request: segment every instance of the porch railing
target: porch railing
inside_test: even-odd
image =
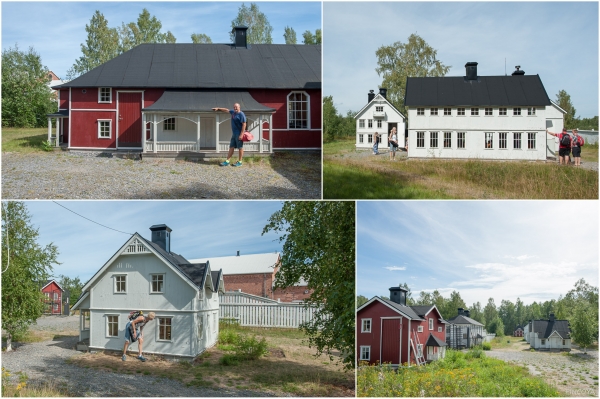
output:
[[[181,142],[159,141],[157,144],[157,152],[174,152],[189,151],[198,152],[201,150],[199,145],[195,142]],[[260,146],[262,146],[262,152],[267,153],[270,151],[270,144],[269,140],[262,139],[261,142],[244,142],[244,150],[250,152],[254,152],[258,153],[260,150]],[[219,141],[219,151],[226,153],[229,149],[230,141]],[[154,142],[150,140],[146,141],[145,150],[147,152],[154,152]]]

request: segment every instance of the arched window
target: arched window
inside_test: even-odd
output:
[[[310,121],[309,96],[306,92],[291,92],[288,96],[288,129],[310,129],[309,119]]]

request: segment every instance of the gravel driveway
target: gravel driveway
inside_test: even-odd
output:
[[[95,369],[81,368],[64,361],[69,358],[83,354],[73,349],[77,341],[77,337],[67,337],[36,343],[18,345],[15,351],[2,353],[2,367],[10,371],[11,375],[10,379],[15,383],[19,380],[16,373],[23,372],[28,376],[27,385],[35,385],[51,381],[57,386],[66,388],[72,396],[80,397],[84,396],[91,397],[117,396],[134,397],[156,396],[175,397],[225,397],[270,396],[260,392],[231,389],[213,389],[194,387],[187,387],[183,384],[174,380],[138,374],[121,374]],[[37,325],[32,326],[31,330],[61,331],[77,329],[79,324],[79,316],[52,316],[39,318]]]
[[[2,156],[2,199],[321,199],[321,152],[277,153],[266,164],[247,162],[241,168],[219,167],[217,159],[207,162],[195,162],[165,159],[153,159],[133,160],[101,156],[97,153],[69,152],[32,153],[28,154],[4,152]]]

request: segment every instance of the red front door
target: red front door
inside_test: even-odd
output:
[[[382,348],[381,363],[390,363],[395,365],[400,364],[400,344],[401,328],[400,319],[382,319]]]
[[[142,102],[142,93],[134,92],[118,92],[118,129],[117,148],[142,148],[142,120],[141,116]]]

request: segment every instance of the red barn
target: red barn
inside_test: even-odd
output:
[[[435,305],[417,306],[406,306],[406,290],[399,287],[391,287],[390,292],[390,300],[374,297],[358,309],[356,319],[357,362],[365,361],[371,364],[389,363],[394,367],[404,364],[419,364],[436,360],[445,356],[446,323]]]
[[[62,314],[62,302],[64,290],[62,288],[55,280],[48,280],[42,288],[41,290],[44,295],[44,304],[45,306],[44,313],[49,314],[54,314],[58,315]]]
[[[211,110],[215,107],[232,109],[234,103],[239,103],[247,118],[247,129],[253,133],[254,139],[244,144],[245,153],[268,153],[280,149],[321,149],[321,45],[246,44],[246,27],[236,27],[234,44],[141,44],[71,81],[56,87],[60,90],[59,112],[48,115],[48,139],[71,149],[101,150],[142,152],[146,154],[194,152],[206,154],[225,154],[228,150],[231,136],[230,115]],[[51,119],[57,119],[55,135],[51,128]]]

